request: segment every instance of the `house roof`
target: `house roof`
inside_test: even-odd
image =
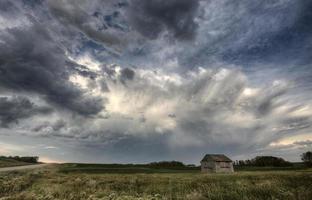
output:
[[[201,162],[206,161],[224,162],[232,162],[232,160],[223,154],[206,154],[202,160],[201,161]]]

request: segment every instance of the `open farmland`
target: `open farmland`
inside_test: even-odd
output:
[[[259,199],[287,199],[310,200],[312,196],[312,169],[301,170],[267,171],[242,171],[231,174],[202,174],[198,171],[179,171],[165,173],[165,170],[159,172],[160,169],[153,169],[156,171],[140,172],[129,171],[125,168],[123,173],[107,173],[100,170],[100,165],[97,165],[98,170],[89,170],[97,167],[88,165],[84,166],[80,165],[67,164],[54,166],[47,168],[30,171],[0,173],[0,200],[41,200],[57,199],[62,200],[73,199],[77,200],[122,199],[219,199],[241,200],[244,199],[248,200]],[[75,170],[76,166],[80,170]]]
[[[195,173],[200,171],[200,167],[189,167],[183,166],[167,167],[152,166],[148,164],[85,164],[67,163],[69,164],[64,164],[60,166],[59,171],[65,173],[90,173],[88,174],[97,173],[114,173],[119,174],[140,173]]]

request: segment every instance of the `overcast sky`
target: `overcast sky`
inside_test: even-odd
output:
[[[140,163],[164,160],[178,160],[188,163],[198,163],[205,153],[224,153],[234,160],[251,158],[257,155],[276,155],[292,161],[299,161],[301,153],[312,149],[312,1],[300,0],[156,0],[0,0],[0,155],[39,155],[42,161],[71,162],[114,162],[121,163],[136,162]]]

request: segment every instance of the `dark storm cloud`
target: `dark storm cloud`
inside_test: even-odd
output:
[[[132,69],[128,68],[123,68],[125,69],[122,69],[121,73],[120,78],[123,83],[125,83],[125,81],[129,80],[133,80],[135,75],[135,73]]]
[[[0,4],[0,10],[3,12],[1,13],[3,16],[3,13],[14,13],[14,11],[16,11],[13,3],[8,1],[1,1]]]
[[[64,26],[69,26],[77,29],[80,31],[92,40],[111,46],[114,45],[122,45],[122,39],[118,37],[114,34],[107,32],[104,22],[95,25],[96,21],[96,15],[92,14],[92,15],[88,14],[82,7],[81,4],[86,3],[86,1],[62,0],[49,0],[48,3],[52,15],[56,17],[60,22],[64,24]],[[103,4],[109,1],[104,1]]]
[[[157,39],[162,32],[167,31],[172,34],[175,38],[185,40],[194,38],[196,34],[197,25],[194,19],[195,19],[197,10],[199,4],[198,0],[135,0],[131,0],[130,5],[129,12],[130,22],[134,29],[141,33],[144,36],[151,39]]]
[[[0,97],[0,126],[4,127],[8,127],[10,123],[18,123],[19,120],[22,119],[28,118],[38,114],[50,114],[52,111],[52,109],[48,107],[37,106],[27,98],[26,97],[18,96],[14,96],[12,97]]]
[[[0,43],[0,82],[1,88],[18,92],[30,92],[37,93],[50,102],[62,107],[83,115],[90,115],[95,114],[103,109],[101,99],[87,97],[89,96],[84,95],[83,91],[68,81],[70,75],[76,71],[76,69],[72,67],[76,65],[70,62],[65,55],[63,50],[59,48],[49,34],[44,28],[42,24],[34,23],[32,26],[21,29],[17,28],[13,28],[2,32],[0,36],[4,43]]]

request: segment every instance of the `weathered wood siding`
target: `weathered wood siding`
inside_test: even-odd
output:
[[[208,161],[210,162],[205,161],[203,162],[201,162],[201,171],[205,173],[219,173],[217,172],[224,173],[229,173],[234,172],[234,170],[232,162],[222,162]]]
[[[201,171],[207,173],[211,173],[216,172],[216,166],[214,162],[201,162]]]
[[[234,172],[233,166],[232,162],[215,162],[216,166],[216,172]]]

